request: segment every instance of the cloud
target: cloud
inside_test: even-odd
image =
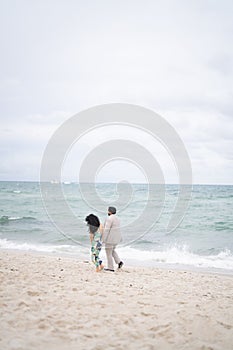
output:
[[[1,151],[3,179],[18,177],[36,179],[43,150],[52,134],[65,119],[82,110],[100,104],[114,102],[123,102],[136,104],[150,108],[164,116],[175,128],[182,138],[192,159],[195,182],[232,182],[232,143],[231,139],[233,104],[233,47],[231,43],[233,35],[232,1],[145,1],[120,1],[116,3],[107,1],[77,2],[54,1],[31,3],[24,1],[3,3],[0,13],[0,38],[2,50],[5,54],[0,56],[1,72],[0,78],[1,124]],[[90,148],[85,142],[82,147],[83,154]],[[173,178],[173,172],[170,167],[169,173],[168,178]],[[205,173],[212,173],[210,181]],[[17,171],[12,170],[17,164]],[[14,158],[8,156],[14,153]]]

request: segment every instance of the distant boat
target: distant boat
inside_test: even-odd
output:
[[[57,180],[51,180],[50,183],[53,184],[58,184],[61,183]]]
[[[64,181],[63,184],[68,185],[72,183],[68,181]]]

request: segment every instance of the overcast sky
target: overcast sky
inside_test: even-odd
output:
[[[136,104],[149,108],[160,114],[173,126],[184,142],[192,162],[194,183],[208,183],[233,184],[233,37],[233,1],[221,0],[160,0],[132,0],[52,1],[12,0],[8,1],[0,0],[0,15],[1,66],[0,83],[1,126],[0,131],[0,180],[38,180],[42,155],[47,143],[54,132],[63,122],[74,114],[87,108],[104,103],[120,102]],[[117,177],[124,179],[127,168],[127,180],[141,181],[141,175],[133,168],[132,164],[125,167],[115,163],[102,169],[98,176],[98,181],[108,181],[117,170]],[[93,135],[87,135],[76,147],[77,164],[93,147]],[[167,182],[176,182],[176,177],[166,155],[161,152],[158,151]],[[72,180],[74,169],[67,164],[64,168],[64,179]],[[140,141],[138,133],[123,131],[119,133]],[[113,132],[112,137],[118,137],[119,130]],[[147,143],[153,154],[153,143]],[[106,135],[101,129],[100,135]]]

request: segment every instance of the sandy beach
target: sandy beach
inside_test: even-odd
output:
[[[121,271],[96,273],[94,267],[91,263],[65,257],[45,256],[29,253],[1,250],[0,258],[0,348],[5,350],[72,349],[195,349],[209,350],[213,349],[230,350],[233,346],[233,278],[228,276],[187,271],[180,271],[146,268],[124,267]]]

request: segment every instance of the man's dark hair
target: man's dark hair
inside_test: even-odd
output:
[[[114,207],[109,207],[108,210],[110,213],[115,214],[116,214],[116,208]]]
[[[90,214],[85,218],[85,222],[86,220],[88,227],[89,225],[90,232],[94,234],[98,229],[100,225],[100,223],[99,219],[96,215],[92,214]]]

